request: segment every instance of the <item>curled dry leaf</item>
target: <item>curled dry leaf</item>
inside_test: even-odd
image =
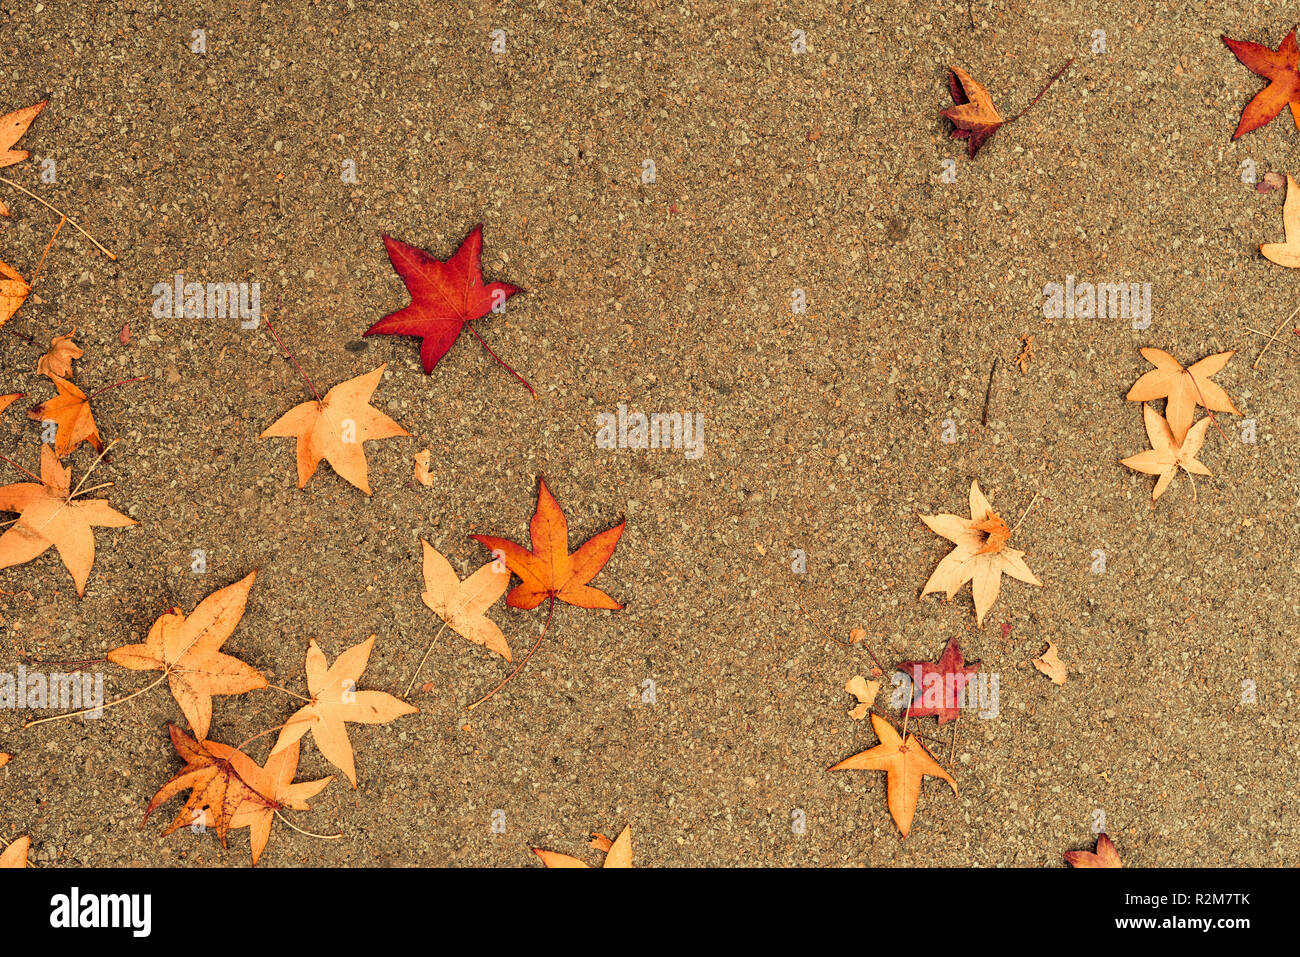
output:
[[[857,770],[879,770],[887,772],[887,799],[890,812],[904,839],[908,836],[918,801],[923,776],[936,776],[949,783],[955,796],[958,792],[956,782],[938,763],[915,735],[909,734],[905,741],[889,721],[873,712],[871,716],[872,726],[880,741],[877,746],[846,759],[831,767],[828,771]]]
[[[82,390],[68,380],[56,375],[49,375],[58,392],[57,396],[30,409],[28,413],[29,418],[39,421],[51,421],[56,424],[55,451],[60,460],[67,456],[84,442],[89,442],[97,452],[103,452],[104,444],[98,432],[88,398]]]
[[[1070,851],[1065,853],[1065,859],[1073,868],[1119,868],[1123,866],[1115,846],[1108,836],[1104,832],[1098,835],[1095,852],[1081,851]]]
[[[955,105],[941,112],[955,125],[951,137],[968,140],[968,158],[973,159],[982,146],[1004,122],[986,89],[960,67],[950,67],[949,86]]]
[[[271,753],[275,755],[291,747],[310,731],[323,757],[344,772],[353,787],[357,786],[354,752],[344,722],[372,724],[387,723],[405,714],[418,713],[419,709],[385,692],[369,690],[357,691],[357,683],[367,664],[375,639],[373,635],[364,641],[346,650],[329,667],[324,654],[313,638],[310,643],[306,658],[306,673],[311,702],[297,711],[282,730]]]
[[[432,487],[433,480],[430,468],[431,452],[427,449],[414,454],[415,467],[414,465],[414,476],[419,483],[426,487]]]
[[[316,470],[322,458],[328,461],[338,475],[367,494],[371,494],[363,442],[410,434],[390,418],[369,404],[386,367],[386,363],[371,372],[340,383],[329,390],[321,401],[310,400],[297,405],[274,422],[259,437],[297,437],[298,488],[303,488]]]
[[[0,488],[0,511],[19,512],[19,519],[0,536],[0,569],[23,564],[36,558],[49,548],[54,547],[73,578],[79,596],[83,595],[94,559],[95,545],[93,527],[125,527],[139,523],[110,507],[107,501],[98,499],[79,501],[72,497],[70,480],[71,468],[62,468],[53,449],[48,445],[41,444],[41,483],[16,483]]]
[[[38,374],[46,375],[52,378],[71,378],[73,360],[81,358],[85,352],[72,340],[77,330],[74,326],[68,334],[57,335],[52,339],[49,351],[38,360],[36,370]]]
[[[617,610],[624,607],[604,592],[588,584],[609,560],[625,527],[625,521],[594,536],[573,553],[569,553],[567,519],[541,478],[535,512],[530,524],[532,551],[506,539],[482,535],[470,536],[504,560],[508,567],[522,582],[507,595],[507,605],[523,609],[533,609],[549,597],[580,607]]]
[[[1172,432],[1167,421],[1148,404],[1143,403],[1143,411],[1145,427],[1152,449],[1120,460],[1122,464],[1136,471],[1158,476],[1153,492],[1152,501],[1158,500],[1170,483],[1180,468],[1192,475],[1211,476],[1210,471],[1196,458],[1205,440],[1207,429],[1211,421],[1208,417],[1203,418],[1193,426],[1180,446],[1175,446]],[[1195,498],[1195,487],[1193,483],[1193,494]]]
[[[941,561],[924,586],[922,596],[934,592],[944,592],[949,601],[967,582],[971,582],[978,627],[992,607],[1000,591],[1001,576],[1005,573],[1025,583],[1042,586],[1023,560],[1023,552],[1008,547],[1010,528],[992,508],[980,489],[977,481],[972,481],[969,497],[971,519],[966,519],[952,514],[924,515],[919,516],[931,530],[954,543],[955,547]]]
[[[172,608],[155,621],[143,643],[122,646],[107,653],[109,661],[132,670],[156,670],[166,673],[172,694],[198,738],[207,738],[212,715],[211,696],[216,695],[234,695],[268,686],[266,678],[250,665],[219,650],[241,619],[256,575],[256,570],[239,581],[211,593],[187,616],[178,608]]]
[[[31,287],[17,271],[1,260],[0,263],[0,288],[0,326],[7,322],[18,310],[31,292]]]
[[[1048,650],[1039,658],[1031,659],[1036,669],[1051,679],[1053,683],[1059,686],[1065,684],[1067,679],[1067,668],[1058,655],[1056,644],[1048,640]]]
[[[1289,172],[1286,177],[1287,190],[1283,206],[1284,243],[1260,244],[1260,252],[1265,258],[1279,265],[1290,268],[1300,268],[1300,189]]]
[[[189,790],[190,794],[184,805],[161,836],[166,836],[185,826],[214,826],[223,845],[236,808],[246,800],[263,800],[236,772],[230,761],[234,748],[221,743],[191,738],[174,725],[169,724],[169,731],[174,748],[185,761],[185,766],[158,790],[146,807],[145,820],[161,805],[183,791]]]
[[[1167,399],[1165,415],[1175,443],[1181,446],[1192,424],[1196,406],[1200,405],[1212,411],[1242,414],[1233,404],[1227,393],[1210,378],[1223,369],[1234,354],[1235,350],[1209,355],[1186,368],[1170,354],[1155,348],[1142,348],[1141,355],[1156,368],[1145,373],[1138,379],[1126,395],[1128,401],[1150,402],[1162,398]]]
[[[603,868],[633,868],[630,823],[612,843],[606,836],[598,833],[594,834],[590,845],[606,854]],[[543,862],[547,868],[590,868],[589,864],[575,857],[556,852],[533,848],[534,852]]]
[[[867,681],[862,675],[855,675],[846,682],[845,691],[854,696],[859,703],[847,714],[851,719],[856,721],[861,720],[868,714],[879,692],[880,682],[875,680]]]
[[[28,866],[27,859],[31,841],[30,836],[23,836],[10,843],[0,854],[0,869],[9,868],[24,868]]]
[[[462,582],[448,560],[436,549],[422,540],[423,551],[424,603],[456,632],[471,642],[481,645],[511,661],[511,652],[507,641],[499,626],[484,616],[484,612],[505,594],[510,580],[510,572],[503,562],[495,559],[479,568]]]

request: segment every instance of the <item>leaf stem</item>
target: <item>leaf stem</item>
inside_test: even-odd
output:
[[[319,393],[314,385],[294,356],[285,346],[278,335],[275,331],[269,318],[266,319],[267,327],[286,356],[291,360],[306,382],[318,403],[323,401]]]
[[[1007,121],[1004,125],[1012,123],[1020,118],[1041,99],[1046,92],[1069,67],[1073,63],[1075,58],[1071,57],[1052,77],[1033,100],[1022,110],[1014,117]]]
[[[514,376],[528,389],[534,400],[538,398],[536,393],[532,386],[518,373],[493,352],[474,327],[472,322],[468,322],[464,325],[472,332],[489,355]]]
[[[1,176],[0,181],[20,191],[66,219],[76,229],[107,257],[113,260],[118,258],[104,247],[79,225],[62,211],[19,184]]]
[[[279,809],[274,809],[274,815],[292,829],[306,836],[326,840],[341,839],[344,835],[341,833],[330,835],[326,835],[310,832],[298,827],[280,813]]]
[[[56,715],[30,721],[24,724],[22,728],[27,729],[40,724],[57,720],[74,717],[96,711],[106,710],[116,705],[123,703],[141,695],[155,687],[168,677],[168,672],[163,672],[156,680],[147,686],[131,694],[99,706],[68,713]]]
[[[471,711],[495,695],[520,672],[540,646],[545,636],[553,616],[555,597],[552,593],[549,604],[547,619],[537,641],[520,663],[507,677],[490,692],[468,706],[467,710]]]
[[[140,376],[122,380],[101,388],[88,396],[86,402],[105,392],[122,385],[140,381],[148,380],[148,376]]]

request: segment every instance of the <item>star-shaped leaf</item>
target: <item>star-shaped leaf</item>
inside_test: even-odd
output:
[[[146,808],[145,821],[161,805],[183,791],[190,790],[190,797],[161,836],[166,836],[185,826],[214,827],[223,845],[237,811],[249,803],[270,807],[271,801],[259,793],[237,770],[232,760],[236,755],[247,758],[230,745],[190,737],[174,725],[169,724],[169,731],[174,748],[187,764],[158,790]]]
[[[481,567],[462,582],[448,560],[436,549],[422,539],[425,589],[422,595],[423,602],[450,627],[467,640],[486,647],[511,662],[510,647],[499,626],[484,616],[484,612],[505,594],[510,580],[510,570],[501,562],[494,560]]]
[[[966,139],[968,144],[968,157],[973,159],[986,140],[993,135],[1004,122],[986,89],[960,67],[950,67],[949,86],[955,105],[941,112],[952,122],[956,128],[952,131],[953,138]]]
[[[344,652],[328,667],[325,656],[314,639],[310,643],[306,659],[306,674],[311,703],[299,709],[287,722],[271,753],[275,755],[290,747],[309,731],[324,758],[343,771],[355,789],[357,783],[353,750],[344,722],[372,724],[387,723],[405,714],[418,713],[419,709],[385,692],[357,690],[357,682],[365,668],[375,639],[374,635]]]
[[[70,481],[71,468],[62,467],[54,450],[49,445],[41,444],[41,483],[16,483],[0,488],[0,511],[19,512],[19,519],[0,536],[0,569],[22,564],[34,559],[53,546],[73,578],[79,596],[83,595],[94,559],[95,545],[93,527],[125,527],[139,523],[116,511],[104,499],[79,500],[72,497]]]
[[[589,842],[591,846],[606,853],[603,868],[632,868],[632,843],[629,823],[612,843],[607,837],[600,833],[593,834],[593,839]],[[590,865],[578,858],[565,854],[534,848],[534,852],[543,862],[547,868],[590,868]]]
[[[404,281],[413,301],[408,306],[383,318],[370,327],[363,335],[401,335],[422,337],[420,353],[424,372],[428,375],[450,348],[466,325],[484,316],[521,290],[510,283],[496,282],[485,284],[481,266],[482,224],[477,224],[470,232],[450,259],[442,262],[420,249],[386,235],[383,239],[392,265]]]
[[[1223,35],[1222,40],[1240,61],[1256,74],[1268,78],[1271,82],[1251,100],[1243,110],[1238,126],[1233,136],[1234,140],[1270,122],[1289,103],[1295,124],[1300,130],[1300,71],[1296,70],[1300,62],[1300,49],[1294,28],[1275,51],[1261,44],[1247,41],[1235,41]]]
[[[166,674],[172,694],[198,738],[205,739],[210,728],[213,695],[233,695],[267,687],[267,681],[261,673],[244,662],[219,651],[242,617],[249,592],[256,576],[255,570],[241,580],[209,594],[187,618],[178,607],[167,611],[156,620],[143,643],[122,646],[107,653],[108,661],[133,670],[158,670]]]
[[[28,151],[13,149],[18,140],[25,134],[29,126],[49,101],[43,100],[33,105],[13,111],[0,118],[0,168],[11,166],[26,160],[30,155]]]
[[[952,638],[948,642],[938,662],[908,660],[899,664],[896,669],[912,677],[914,697],[910,710],[911,717],[936,716],[940,725],[959,717],[960,709],[966,694],[965,688],[979,667],[978,663],[966,664],[956,638]]]
[[[1227,393],[1210,378],[1223,368],[1234,354],[1235,350],[1210,355],[1185,368],[1171,355],[1157,348],[1143,348],[1140,355],[1157,367],[1143,374],[1125,396],[1128,401],[1150,402],[1162,398],[1167,398],[1165,415],[1175,443],[1182,445],[1192,424],[1196,406],[1200,405],[1212,411],[1242,414],[1233,404]]]
[[[256,794],[256,798],[244,800],[235,810],[229,824],[231,829],[250,827],[252,863],[256,865],[269,839],[276,812],[283,809],[310,810],[307,801],[333,780],[333,775],[308,782],[293,782],[299,762],[300,744],[296,742],[283,750],[271,755],[263,768],[242,752],[235,752],[230,757],[231,763],[242,780],[248,783]]]
[[[949,783],[955,796],[958,792],[955,780],[944,770],[915,736],[909,733],[905,742],[890,721],[872,712],[871,719],[873,728],[880,740],[880,744],[844,760],[828,769],[832,771],[855,770],[879,770],[887,772],[887,799],[890,812],[904,839],[908,836],[918,802],[923,776],[939,777]]]
[[[297,405],[274,422],[259,437],[297,437],[298,487],[302,489],[315,472],[322,458],[329,462],[339,476],[369,495],[368,468],[363,442],[410,434],[390,418],[369,404],[386,367],[385,363],[371,372],[342,382],[330,389],[321,401],[310,400]]]
[[[502,557],[507,565],[522,582],[507,595],[507,605],[530,610],[550,598],[587,608],[620,609],[624,607],[604,592],[588,584],[609,560],[626,526],[623,522],[591,538],[575,552],[569,553],[567,519],[541,478],[535,512],[530,524],[532,551],[506,539],[482,535],[470,536]]]
[[[58,393],[56,397],[31,408],[28,413],[29,418],[40,421],[52,421],[56,424],[55,451],[59,459],[66,457],[83,442],[89,442],[97,452],[103,452],[104,444],[98,432],[87,396],[80,388],[62,377],[52,374],[48,377],[54,382]]]
[[[1179,447],[1175,445],[1173,434],[1167,421],[1148,404],[1143,403],[1144,424],[1151,446],[1149,450],[1119,461],[1135,471],[1158,476],[1151,500],[1156,501],[1168,486],[1180,468],[1192,475],[1210,476],[1211,472],[1196,458],[1204,442],[1211,419],[1205,416],[1190,429]],[[1195,499],[1195,487],[1193,483],[1193,494]]]
[[[973,481],[970,490],[971,519],[966,519],[950,514],[919,516],[931,530],[954,543],[956,547],[943,558],[924,586],[922,596],[934,592],[944,592],[949,601],[966,582],[971,582],[977,623],[981,628],[983,619],[994,603],[1000,591],[1001,575],[1005,573],[1028,584],[1041,585],[1023,560],[1023,552],[1008,547],[1010,528],[992,508],[980,489],[977,481]]]
[[[1122,868],[1122,864],[1115,845],[1104,832],[1098,835],[1095,852],[1081,851],[1070,851],[1065,853],[1065,859],[1073,868]]]
[[[31,290],[29,283],[14,269],[4,262],[0,261],[0,297],[0,327],[9,320],[18,310],[25,301]]]

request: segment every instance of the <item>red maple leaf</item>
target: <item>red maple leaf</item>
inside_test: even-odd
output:
[[[1243,111],[1233,140],[1266,124],[1276,117],[1283,107],[1289,104],[1294,122],[1300,128],[1300,52],[1294,28],[1275,51],[1261,44],[1245,41],[1236,41],[1222,35],[1223,41],[1239,60],[1256,74],[1268,78],[1271,82],[1249,102]]]
[[[421,356],[424,372],[429,374],[467,326],[494,359],[508,369],[535,394],[529,384],[492,352],[472,324],[522,290],[510,283],[500,282],[485,283],[481,268],[482,224],[477,224],[468,234],[451,258],[440,261],[424,251],[385,234],[383,238],[392,265],[403,280],[412,298],[409,306],[383,317],[362,335],[401,335],[422,337]]]
[[[912,716],[936,716],[940,725],[958,717],[966,686],[971,680],[971,676],[979,668],[979,664],[966,664],[956,639],[952,638],[948,643],[938,662],[908,661],[900,663],[896,668],[910,676],[914,683],[915,697],[910,710]]]

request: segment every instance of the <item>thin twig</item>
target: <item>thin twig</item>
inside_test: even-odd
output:
[[[1268,348],[1271,346],[1286,325],[1298,314],[1300,314],[1300,305],[1281,322],[1273,334],[1264,345],[1252,366],[1252,370],[1257,370],[1260,362]]]
[[[991,395],[995,372],[999,361],[999,357],[995,356],[990,370],[981,419],[981,425],[987,428],[987,417]]]
[[[33,288],[40,274],[49,251],[62,226],[67,220],[67,216],[62,216],[43,252],[40,260],[31,278],[27,282],[29,294]]]
[[[61,216],[67,218],[68,222],[92,243],[98,249],[110,259],[114,260],[118,258],[103,246],[65,213],[19,184],[1,176],[0,181],[22,192]]]
[[[513,375],[528,389],[534,400],[538,398],[536,393],[531,384],[493,352],[474,327],[473,322],[467,322],[466,325],[479,341],[488,354]]]
[[[515,669],[499,684],[491,691],[473,703],[468,706],[467,710],[471,711],[495,695],[520,672],[540,646],[546,634],[553,615],[555,597],[553,593],[550,598],[547,618],[541,633],[533,647]]]

